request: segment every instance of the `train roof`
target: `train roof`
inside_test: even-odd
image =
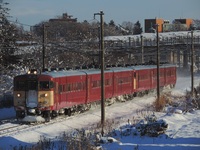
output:
[[[86,69],[82,70],[79,70],[85,73],[90,75],[91,74],[99,74],[101,71],[101,69]],[[113,72],[113,71],[109,69],[105,69],[104,71],[105,73],[108,72]]]
[[[113,70],[115,72],[130,71],[134,70],[132,68],[124,67],[114,67],[109,69]]]
[[[101,71],[101,69],[96,69],[92,68],[94,69],[90,69],[74,70],[62,70],[56,71],[58,70],[51,71],[47,71],[40,73],[43,75],[47,75],[52,77],[55,78],[67,76],[77,76],[84,75],[89,74],[87,75],[94,74],[99,74]],[[140,65],[136,66],[120,67],[116,67],[106,68],[104,71],[105,73],[110,72],[120,72],[125,71],[138,70],[151,69],[155,69],[158,67],[155,65]],[[164,64],[160,65],[160,68],[175,67],[175,65],[169,64]]]
[[[72,76],[73,74],[73,76],[84,75],[89,74],[87,75],[94,74],[99,74],[101,71],[101,69],[85,69],[81,70],[69,70],[53,71],[48,71],[42,72],[42,75],[48,75],[55,78],[58,77],[68,76]],[[129,71],[133,70],[132,68],[122,67],[115,67],[111,68],[106,68],[104,71],[105,73],[110,72],[116,72]]]
[[[156,65],[140,65],[136,66],[128,66],[128,68],[132,68],[134,70],[138,70],[151,69],[156,69],[157,67]],[[159,67],[162,68],[175,67],[177,67],[175,65],[171,64],[161,64]]]
[[[57,77],[70,76],[75,75],[73,76],[85,75],[85,73],[78,70],[62,70],[60,71],[53,71],[47,72],[49,71],[42,72],[42,75],[48,75],[55,78]]]

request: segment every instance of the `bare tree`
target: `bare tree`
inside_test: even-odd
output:
[[[15,56],[13,55],[15,50],[16,50],[15,44],[16,38],[17,37],[16,26],[15,25],[10,23],[7,18],[9,14],[9,9],[5,6],[9,3],[3,3],[1,0],[0,3],[0,64],[4,64],[2,65],[6,66],[10,63],[15,63],[16,61]]]

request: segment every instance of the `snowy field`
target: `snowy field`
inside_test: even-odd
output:
[[[138,136],[140,135],[135,136],[131,135],[127,136],[122,136],[118,133],[115,137],[113,135],[114,141],[113,143],[102,144],[103,149],[110,150],[114,150],[118,149],[123,150],[137,149],[142,150],[155,150],[160,149],[167,150],[171,149],[182,150],[200,150],[200,110],[196,110],[191,112],[179,114],[173,113],[165,114],[167,113],[155,113],[158,119],[163,119],[167,122],[169,126],[165,134],[161,135],[158,137]],[[67,132],[82,128],[89,129],[100,121],[101,115],[100,107],[92,108],[91,110],[81,114],[64,119],[54,123],[25,129],[25,130],[4,135],[0,135],[0,150],[9,149],[14,146],[27,145],[29,146],[38,142],[41,137],[47,137],[45,138],[55,139],[64,132]],[[124,103],[116,103],[106,108],[106,119],[119,119],[122,125],[128,125],[127,120],[137,116],[138,110],[142,110],[148,105],[152,103],[155,99],[155,95],[151,94],[140,98],[135,98],[131,101]],[[189,82],[191,81],[190,77],[178,77],[176,86],[173,90],[173,95],[184,95],[185,91],[190,88],[191,83]],[[8,109],[0,109],[0,115],[1,119],[6,118],[14,117],[15,115],[13,108]],[[195,85],[199,85],[200,81],[199,76],[195,76]],[[0,124],[0,132],[3,127]],[[116,132],[120,129],[116,128]]]

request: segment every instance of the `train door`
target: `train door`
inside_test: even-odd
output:
[[[56,106],[55,110],[56,109],[57,111],[58,107],[59,93],[58,88],[58,79],[55,79],[54,86],[54,106]]]
[[[28,85],[26,93],[26,106],[29,108],[34,108],[38,106],[38,82],[35,80],[29,80],[27,84]]]
[[[86,79],[86,93],[87,91],[86,96],[86,100],[88,104],[90,101],[90,92],[91,88],[90,83],[90,78],[91,76],[87,74]]]
[[[133,80],[133,89],[135,90],[133,90],[135,93],[137,86],[136,88],[137,84],[137,76],[136,71],[134,71]]]
[[[152,68],[150,71],[150,75],[151,85],[151,89],[155,88],[154,87],[154,73]]]

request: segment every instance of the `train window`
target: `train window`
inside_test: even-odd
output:
[[[101,81],[99,80],[97,81],[92,81],[92,88],[102,87],[101,86]]]
[[[64,89],[68,92],[71,92],[85,90],[85,83],[83,82],[78,82],[80,83],[76,83],[66,84],[66,89]]]
[[[72,84],[67,84],[67,88],[66,91],[69,92],[72,90]]]
[[[54,88],[54,82],[50,81],[49,84],[49,88]]]
[[[139,79],[140,81],[144,80],[148,80],[149,78],[149,76],[147,75],[139,75]]]
[[[82,90],[85,90],[86,88],[86,83],[84,82],[82,82]]]
[[[49,81],[40,81],[39,85],[40,89],[49,89],[50,85],[49,86]]]
[[[82,84],[83,83],[78,83],[77,86],[77,90],[82,90],[83,89]]]
[[[63,92],[63,86],[61,85],[60,84],[58,88],[59,92],[59,93]]]
[[[171,76],[171,71],[169,70],[167,70],[167,76]]]
[[[106,79],[105,82],[106,87],[107,86],[112,85],[112,83],[111,79]]]
[[[15,84],[14,88],[15,86],[15,90],[25,90],[25,82],[23,81],[16,81]]]
[[[54,83],[51,81],[40,81],[39,84],[40,89],[49,89],[54,87]]]
[[[131,81],[131,77],[122,77],[118,79],[118,84],[124,84],[132,82]]]

